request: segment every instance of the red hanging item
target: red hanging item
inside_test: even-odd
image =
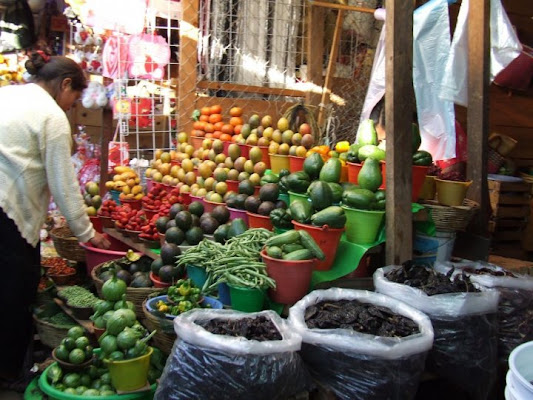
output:
[[[144,34],[135,35],[130,38],[128,46],[128,71],[130,77],[144,79],[163,79],[165,75],[165,68],[168,64],[170,59],[170,49],[166,39],[159,35],[142,33]]]

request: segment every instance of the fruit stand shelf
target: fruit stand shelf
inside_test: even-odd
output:
[[[110,236],[122,242],[127,245],[133,249],[138,251],[154,259],[158,258],[159,256],[158,252],[154,252],[152,249],[140,242],[134,242],[131,238],[127,237],[115,229],[113,228],[104,228],[103,231]]]

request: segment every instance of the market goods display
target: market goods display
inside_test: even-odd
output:
[[[305,231],[301,230],[292,230],[270,238],[266,241],[264,251],[270,257],[286,260],[307,260],[316,258],[323,260],[325,257],[324,253],[309,234]]]
[[[294,334],[283,319],[271,311],[249,314],[245,314],[229,310],[195,310],[176,317],[174,323],[178,338],[167,363],[154,399],[176,399],[209,398],[215,392],[218,399],[269,399],[290,397],[311,387],[310,379],[298,354],[301,343],[299,336]],[[210,385],[204,385],[207,380]]]
[[[460,273],[455,277],[445,275],[423,266],[418,266],[410,261],[403,265],[380,268],[374,273],[374,284],[376,291],[401,301],[427,314],[431,320],[435,334],[435,339],[426,364],[427,369],[467,392],[475,399],[485,399],[496,379],[497,361],[497,312],[499,297],[498,291],[484,289],[474,284],[469,276]],[[393,279],[397,279],[404,283],[396,283]],[[427,290],[431,295],[426,294]]]
[[[421,312],[389,297],[372,292],[347,289],[334,288],[326,290],[315,290],[304,297],[290,308],[288,322],[291,329],[302,337],[302,347],[300,354],[312,376],[322,386],[331,391],[340,399],[365,399],[374,400],[397,397],[400,392],[402,398],[414,398],[418,387],[418,382],[423,371],[427,353],[433,343],[433,329],[429,318]],[[389,315],[387,321],[382,320],[384,315]]]
[[[498,309],[498,356],[501,362],[506,362],[512,350],[521,344],[533,340],[533,279],[529,276],[515,273],[498,266],[482,262],[464,262],[462,263],[436,263],[435,269],[443,273],[466,274],[471,281],[487,289],[496,289],[500,294]]]
[[[93,359],[93,348],[90,344],[88,337],[84,335],[83,328],[76,326],[69,329],[65,338],[61,342],[61,344],[54,349],[52,354],[61,367],[67,370],[79,370],[83,367],[87,366]]]
[[[132,168],[125,166],[115,166],[113,170],[114,174],[112,180],[105,182],[105,187],[109,190],[114,190],[120,193],[118,197],[119,201],[128,200],[141,200],[144,195],[142,186],[140,184],[140,178],[136,172]]]
[[[100,293],[102,289],[102,285],[108,280],[113,278],[122,280],[128,287],[135,288],[145,288],[153,286],[148,275],[152,261],[152,259],[146,256],[141,256],[130,249],[125,257],[109,261],[102,264],[97,268],[93,269],[95,278],[98,278],[97,287]]]
[[[87,207],[86,211],[89,216],[96,216],[99,210],[102,205],[102,199],[100,195],[100,189],[98,183],[91,181],[86,183],[84,188],[85,192],[83,196],[85,203]]]

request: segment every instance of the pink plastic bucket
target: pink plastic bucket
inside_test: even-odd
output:
[[[109,249],[102,249],[94,247],[91,243],[80,243],[80,246],[86,250],[86,260],[87,272],[89,276],[92,269],[96,266],[104,262],[120,258],[125,256],[129,247],[129,246],[118,240],[110,236],[106,235],[108,240],[112,243]]]
[[[233,219],[239,218],[243,219],[243,220],[247,226],[249,226],[248,221],[248,216],[246,210],[244,210],[233,208],[228,207],[228,209],[230,213],[230,220],[235,220]]]

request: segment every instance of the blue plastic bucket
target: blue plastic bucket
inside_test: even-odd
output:
[[[418,233],[415,236],[413,243],[413,260],[419,264],[423,264],[431,266],[437,261],[441,262],[450,261],[455,239],[455,232],[436,231],[435,236],[428,236]]]
[[[228,306],[231,305],[231,301],[229,288],[227,284],[225,283],[220,283],[218,286],[218,294],[219,302],[220,300],[223,304]]]
[[[192,265],[187,264],[186,268],[187,274],[187,275],[198,288],[202,288],[205,283],[207,278],[207,274],[205,268],[203,268]]]

